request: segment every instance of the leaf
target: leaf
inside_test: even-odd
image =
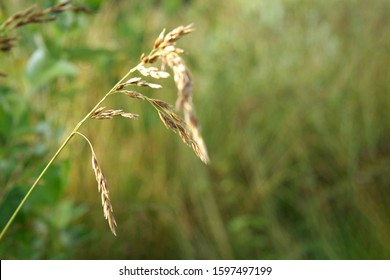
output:
[[[4,110],[3,106],[0,106],[0,142],[1,144],[1,140],[9,138],[7,136],[12,126],[13,117],[12,113],[5,110]]]
[[[32,85],[33,87],[37,87],[56,79],[56,78],[66,76],[76,76],[79,72],[76,66],[70,62],[66,60],[58,58],[58,56],[54,55],[46,49],[42,42],[38,47],[32,55],[29,60],[26,67],[25,74],[28,80]]]
[[[77,75],[79,73],[78,69],[75,65],[68,61],[62,60],[56,62],[50,61],[44,61],[40,66],[40,62],[33,61],[28,67],[26,74],[29,81],[34,87],[37,87],[54,80],[59,77],[68,76],[72,77]],[[42,64],[45,67],[40,67]]]
[[[46,51],[43,47],[39,47],[31,56],[27,64],[25,72],[26,76],[29,81],[33,81],[38,75],[37,73],[40,72],[51,63]]]
[[[34,205],[35,208],[44,207],[50,205],[57,204],[62,196],[67,184],[69,167],[69,163],[65,161],[51,166],[46,173],[38,187],[34,191],[31,195],[28,202],[29,205]],[[32,186],[26,185],[22,187],[26,191]]]

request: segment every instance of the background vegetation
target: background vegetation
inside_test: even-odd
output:
[[[8,74],[0,79],[0,223],[1,229],[26,191],[70,130],[139,58],[141,53],[149,51],[156,37],[164,27],[170,29],[182,24],[194,23],[197,31],[180,41],[194,79],[194,99],[212,162],[207,167],[175,136],[163,126],[154,111],[145,104],[117,96],[110,99],[107,105],[142,115],[138,120],[89,121],[81,130],[91,139],[111,190],[110,195],[118,224],[117,237],[112,235],[103,216],[94,176],[90,164],[90,150],[82,139],[74,138],[24,207],[0,245],[1,259],[344,259],[389,259],[390,252],[390,1],[330,0],[317,1],[295,0],[124,1],[78,0],[75,4],[84,5],[96,12],[91,15],[64,13],[53,23],[29,26],[18,30],[19,44],[9,53],[0,55],[0,71]],[[47,0],[0,1],[0,22],[35,3],[44,8],[57,2]],[[174,103],[176,92],[173,81],[167,81],[161,91],[145,93]]]

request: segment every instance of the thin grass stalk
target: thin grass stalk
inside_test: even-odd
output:
[[[0,241],[3,237],[27,200],[42,178],[54,161],[60,154],[64,148],[69,142],[79,129],[84,122],[93,115],[93,114],[100,106],[105,100],[109,96],[115,91],[119,84],[120,84],[128,78],[130,74],[136,71],[137,67],[138,67],[144,63],[140,62],[137,66],[129,70],[106,94],[93,108],[90,112],[86,114],[84,118],[78,123],[76,125],[72,131],[67,137],[53,156],[49,161],[45,167],[32,185],[12,215],[3,229],[0,234]]]

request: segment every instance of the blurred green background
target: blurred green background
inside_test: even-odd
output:
[[[326,0],[320,1],[298,0],[120,1],[80,0],[73,3],[88,7],[95,12],[91,15],[64,13],[54,22],[17,29],[20,41],[10,53],[0,53],[0,71],[8,74],[0,79],[0,224],[2,228],[36,177],[74,126],[117,81],[130,68],[137,64],[140,54],[149,52],[155,39],[163,28],[171,29],[179,25],[194,23],[197,31],[180,40],[179,45],[187,51],[184,56],[194,78],[194,101],[212,163],[206,167],[178,137],[163,126],[154,110],[144,103],[121,96],[112,96],[104,106],[140,114],[140,119],[89,120],[81,129],[91,140],[108,183],[115,216],[118,223],[117,238],[112,235],[102,213],[101,203],[91,165],[88,145],[79,136],[73,139],[26,204],[0,244],[0,257],[4,259],[390,259],[390,0]],[[56,1],[1,1],[1,22],[11,15],[36,3],[41,7],[52,6]],[[174,104],[177,90],[171,78],[160,91],[141,91]]]

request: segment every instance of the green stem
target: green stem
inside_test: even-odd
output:
[[[108,96],[115,92],[117,86],[123,82],[132,72],[136,71],[137,67],[142,64],[142,62],[136,66],[128,71],[111,89],[93,108],[74,128],[50,160],[37,178],[28,191],[12,215],[3,229],[0,235],[0,241],[3,237],[28,198],[36,187],[46,172],[68,143],[77,132],[81,126],[87,119],[91,117],[91,116],[105,100]]]
[[[95,156],[95,154],[92,144],[88,138],[83,134],[79,132],[75,132],[75,134],[77,134],[81,136],[86,140],[90,147],[92,155]]]

